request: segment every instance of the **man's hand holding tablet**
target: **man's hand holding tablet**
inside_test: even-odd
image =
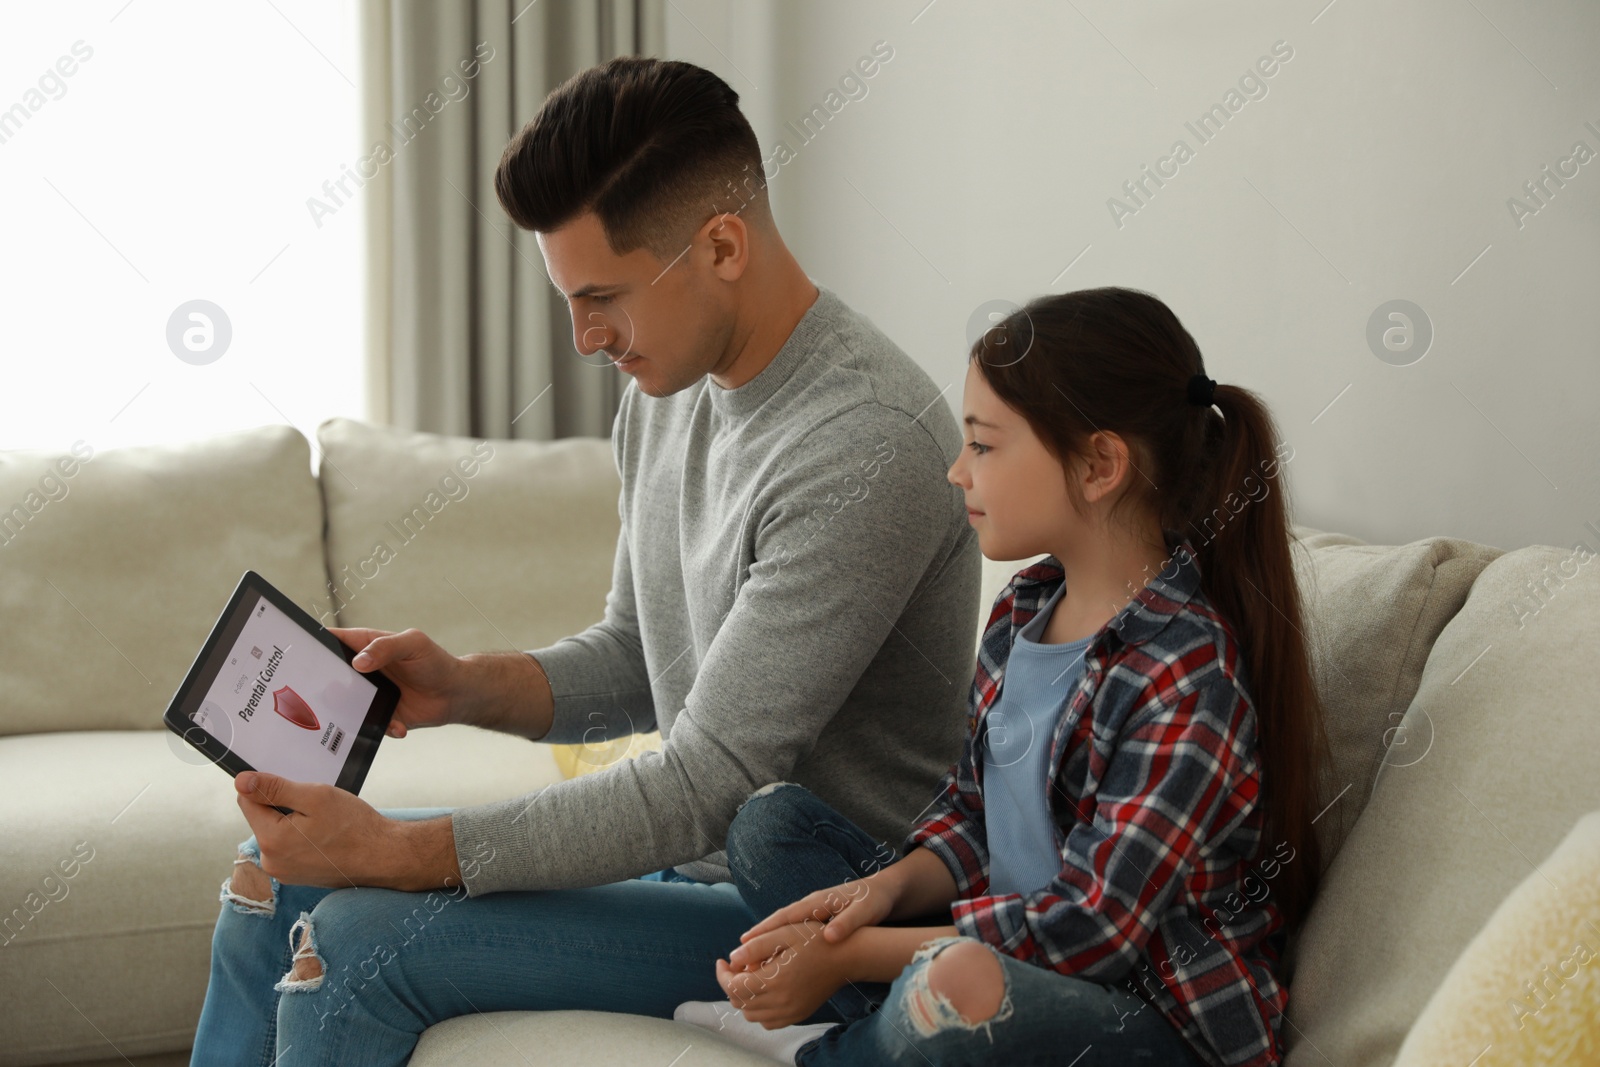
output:
[[[264,872],[289,883],[322,886],[362,885],[417,891],[461,884],[461,877],[449,816],[426,820],[391,820],[358,797],[337,788],[259,773],[237,776],[238,803],[257,838]],[[522,654],[489,653],[455,657],[416,628],[397,633],[364,628],[326,627],[355,654],[351,664],[362,673],[381,669],[401,690],[386,733],[397,740],[413,729],[456,723],[484,726],[537,739],[550,728],[551,696],[547,680],[533,658]],[[280,815],[277,807],[293,808],[293,816]]]
[[[393,850],[415,848],[406,835],[404,822],[386,817],[360,797],[332,785],[295,781],[264,772],[246,771],[235,776],[236,800],[260,847],[262,871],[284,882],[321,887],[376,886],[390,888],[414,888],[395,881]],[[460,883],[453,843],[445,856],[429,856],[428,869],[439,872],[426,888]],[[278,808],[291,808],[293,814],[283,815]]]
[[[236,775],[236,799],[260,846],[262,870],[283,882],[326,887],[365,886],[418,890],[460,884],[460,874],[448,817],[420,822],[390,819],[351,792],[326,784],[296,781],[271,773],[248,771]],[[350,665],[365,674],[381,668],[401,692],[386,729],[387,737],[403,738],[410,729],[462,721],[454,714],[464,705],[458,696],[463,663],[416,629],[396,633],[360,628],[325,627],[355,654]]]
[[[359,671],[366,672],[380,669],[401,688],[401,698],[392,715],[387,731],[388,737],[401,738],[411,729],[466,721],[461,715],[466,702],[462,697],[463,663],[419,630],[411,629],[398,633],[364,628],[327,627],[328,631],[356,653],[352,665]]]
[[[395,850],[416,855],[416,862],[405,865],[408,871],[418,866],[436,874],[426,878],[428,888],[460,882],[452,841],[447,855],[438,855],[443,839],[433,834],[431,852],[423,841],[405,840],[407,827],[399,820],[388,819],[369,804],[344,790],[316,783],[297,782],[272,774],[246,771],[235,777],[238,804],[256,836],[265,872],[289,883],[332,887],[354,885],[412,888],[395,883]],[[400,688],[400,697],[385,732],[392,738],[403,738],[409,730],[459,721],[451,714],[460,706],[457,691],[462,663],[417,629],[398,633],[362,628],[325,627],[355,654],[351,665],[363,673],[385,668],[384,673]],[[279,814],[284,807],[294,810],[293,817]]]
[[[360,885],[419,891],[461,883],[450,817],[411,821],[389,818],[356,796],[383,737],[402,738],[412,729],[464,722],[537,740],[549,731],[553,705],[548,681],[534,658],[519,652],[452,655],[420,631],[324,627],[255,571],[246,571],[163,717],[168,728],[236,778],[236,800],[261,845],[262,870],[284,882],[329,887]]]
[[[361,672],[380,670],[400,687],[401,698],[392,715],[387,736],[401,739],[411,729],[450,724],[468,724],[537,740],[549,731],[552,703],[548,682],[536,660],[523,653],[450,654],[420,630],[410,629],[398,633],[368,628],[326,627],[355,653],[352,665]]]

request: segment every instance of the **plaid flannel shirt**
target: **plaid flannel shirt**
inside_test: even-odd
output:
[[[1096,635],[1086,652],[1083,674],[1059,715],[1050,739],[1047,800],[1057,826],[1062,869],[1048,885],[1030,894],[989,894],[989,859],[981,777],[985,716],[997,699],[1017,631],[1043,607],[1065,578],[1059,560],[1050,556],[1018,572],[996,601],[980,645],[969,705],[969,735],[963,754],[941,782],[939,796],[904,841],[933,850],[950,869],[959,892],[950,909],[957,929],[1021,960],[1104,984],[1122,982],[1163,1013],[1212,1067],[1270,1067],[1283,1057],[1278,1026],[1288,998],[1276,975],[1284,944],[1283,917],[1265,886],[1281,864],[1261,856],[1264,828],[1255,716],[1241,655],[1230,628],[1201,592],[1199,567],[1189,542],[1168,529],[1169,563]]]

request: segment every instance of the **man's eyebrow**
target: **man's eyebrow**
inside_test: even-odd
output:
[[[569,295],[573,300],[594,295],[609,290],[617,290],[624,287],[622,283],[591,283],[582,287]]]

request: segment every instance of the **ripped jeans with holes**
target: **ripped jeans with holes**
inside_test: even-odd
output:
[[[240,844],[231,875],[220,883],[220,916],[213,934],[211,972],[191,1057],[192,1067],[210,1067],[214,1064],[248,1064],[266,1067],[277,1062],[277,994],[315,991],[321,984],[320,965],[309,917],[315,908],[335,890],[281,883],[260,870],[260,851],[253,836]],[[390,817],[420,820],[448,813],[448,808],[385,810]]]
[[[669,1018],[682,1001],[718,999],[715,960],[728,954],[755,919],[732,883],[707,884],[669,869],[583,889],[496,892],[468,898],[460,888],[407,892],[371,887],[328,889],[297,885],[265,877],[254,839],[245,842],[225,884],[213,939],[209,982],[191,1057],[192,1067],[404,1067],[427,1029],[445,1020],[480,1012],[592,1010]],[[381,809],[385,816],[414,820],[444,814],[449,809]]]
[[[1002,1064],[1012,1067],[1203,1067],[1204,1062],[1164,1014],[1130,989],[1063,975],[990,949],[998,962],[1003,985],[998,1008],[989,1018],[970,1022],[928,983],[933,961],[949,947],[972,939],[941,936],[922,946],[891,985],[860,983],[847,986],[807,1022],[843,1021],[799,1048],[794,1061],[802,1067],[901,1064],[931,1067]],[[805,788],[787,784],[765,789],[745,802],[728,833],[727,848],[736,882],[752,910],[763,916],[813,891],[864,876],[896,858],[893,849],[879,843]]]

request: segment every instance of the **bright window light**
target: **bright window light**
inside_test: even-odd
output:
[[[61,448],[81,438],[94,448],[182,440],[269,423],[290,423],[313,440],[317,423],[333,415],[364,417],[363,192],[317,220],[306,203],[361,155],[357,0],[248,0],[236,4],[179,0],[108,0],[104,3],[15,5],[0,40],[0,248],[0,448]]]

